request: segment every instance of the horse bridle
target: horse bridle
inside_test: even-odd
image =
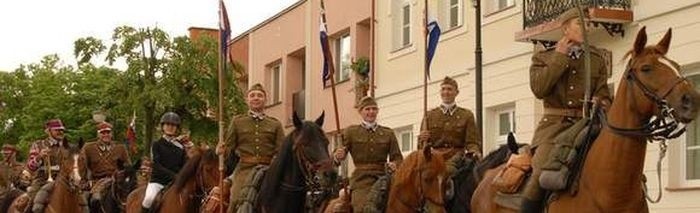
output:
[[[642,137],[654,140],[672,139],[678,137],[685,132],[686,128],[685,126],[680,126],[678,121],[673,114],[674,108],[670,107],[666,98],[679,84],[688,80],[685,78],[678,75],[676,79],[665,84],[659,89],[660,95],[656,93],[652,90],[639,79],[632,65],[634,61],[631,58],[625,71],[626,75],[627,83],[635,86],[641,90],[645,97],[654,102],[660,113],[654,118],[644,125],[638,128],[627,128],[617,127],[609,123],[606,118],[605,113],[601,110],[598,114],[603,117],[601,118],[603,125],[608,127],[612,132],[620,135]]]
[[[409,207],[417,212],[428,212],[426,204],[429,202],[437,206],[444,206],[444,201],[435,201],[433,198],[425,196],[423,188],[423,170],[425,169],[422,164],[424,163],[420,161],[418,171],[418,194],[419,198],[418,200],[419,202],[417,206],[415,206],[399,197],[398,199],[400,203],[404,205]]]

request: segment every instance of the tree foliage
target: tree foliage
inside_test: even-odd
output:
[[[183,129],[191,135],[195,142],[215,143],[217,139],[218,79],[217,70],[218,60],[217,41],[211,37],[193,41],[186,37],[171,38],[163,31],[157,28],[138,28],[122,26],[115,29],[109,49],[103,41],[93,37],[79,38],[74,43],[74,55],[79,63],[74,66],[65,64],[55,55],[46,56],[39,62],[21,66],[12,72],[0,72],[0,142],[16,144],[25,151],[31,142],[46,137],[42,127],[49,118],[61,118],[67,128],[66,135],[72,142],[82,138],[87,141],[94,140],[96,135],[93,113],[102,112],[112,124],[116,141],[123,141],[126,129],[134,112],[137,116],[136,125],[138,144],[143,151],[156,136],[158,118],[165,112],[174,111],[183,117]],[[227,81],[224,94],[225,116],[246,111],[240,88],[233,84],[232,73],[242,66],[228,63],[225,77]],[[125,70],[104,66],[97,66],[91,63],[101,57],[111,66],[123,59],[127,66]]]

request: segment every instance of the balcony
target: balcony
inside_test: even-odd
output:
[[[559,29],[563,24],[556,20],[558,16],[571,8],[576,8],[576,0],[523,0],[523,30],[515,33],[515,40],[521,42],[529,42],[547,44],[552,44],[562,37],[562,33]],[[594,30],[605,29],[610,36],[624,36],[624,31],[623,24],[632,22],[633,18],[633,13],[631,9],[631,0],[581,0],[581,4],[584,9],[584,13],[587,13],[586,17],[590,30]]]

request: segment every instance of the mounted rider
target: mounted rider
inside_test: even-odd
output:
[[[353,212],[363,212],[363,208],[368,200],[368,196],[370,189],[380,177],[386,174],[386,167],[393,171],[403,159],[396,136],[391,128],[379,125],[376,120],[379,109],[375,100],[371,97],[364,97],[360,102],[358,106],[358,111],[362,119],[361,123],[357,125],[352,125],[343,130],[342,141],[342,147],[335,150],[334,155],[336,163],[346,159],[348,153],[352,154],[352,159],[355,166],[350,182]]]
[[[531,89],[535,96],[543,102],[544,108],[544,115],[539,122],[534,134],[531,145],[534,154],[532,159],[533,171],[523,190],[523,194],[525,199],[521,208],[523,212],[541,212],[543,206],[544,190],[540,188],[539,177],[542,172],[542,167],[550,156],[550,152],[555,144],[554,138],[565,131],[582,119],[584,102],[585,87],[584,52],[582,48],[583,34],[578,11],[574,8],[560,15],[557,19],[562,25],[563,36],[555,46],[537,52],[533,55],[530,70],[530,83]],[[590,46],[591,82],[590,90],[593,97],[605,108],[612,100],[607,83],[608,73],[608,68],[602,55],[602,50]]]
[[[123,168],[131,164],[129,156],[125,144],[115,143],[112,140],[112,125],[107,122],[100,122],[97,126],[98,141],[88,143],[81,149],[81,156],[87,163],[88,176],[87,176],[92,186],[90,193],[90,205],[93,209],[98,206],[103,196],[102,195],[103,190],[110,185],[113,180],[112,176],[116,171],[117,173],[120,166]]]

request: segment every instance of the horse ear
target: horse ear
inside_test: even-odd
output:
[[[636,55],[640,54],[645,47],[647,42],[647,40],[646,27],[642,27],[642,29],[640,29],[637,35],[636,39],[634,43],[634,51]]]
[[[315,121],[316,124],[320,127],[322,127],[324,122],[325,116],[325,111],[326,110],[322,111],[322,113]]]
[[[507,138],[507,145],[511,153],[518,154],[518,149],[519,149],[515,136],[513,132],[509,132]]]
[[[664,55],[668,52],[670,45],[672,34],[672,30],[673,29],[669,28],[663,38],[658,42],[657,47],[662,54]]]
[[[296,128],[300,128],[302,126],[302,122],[300,118],[298,116],[295,110],[293,113],[293,123]]]

